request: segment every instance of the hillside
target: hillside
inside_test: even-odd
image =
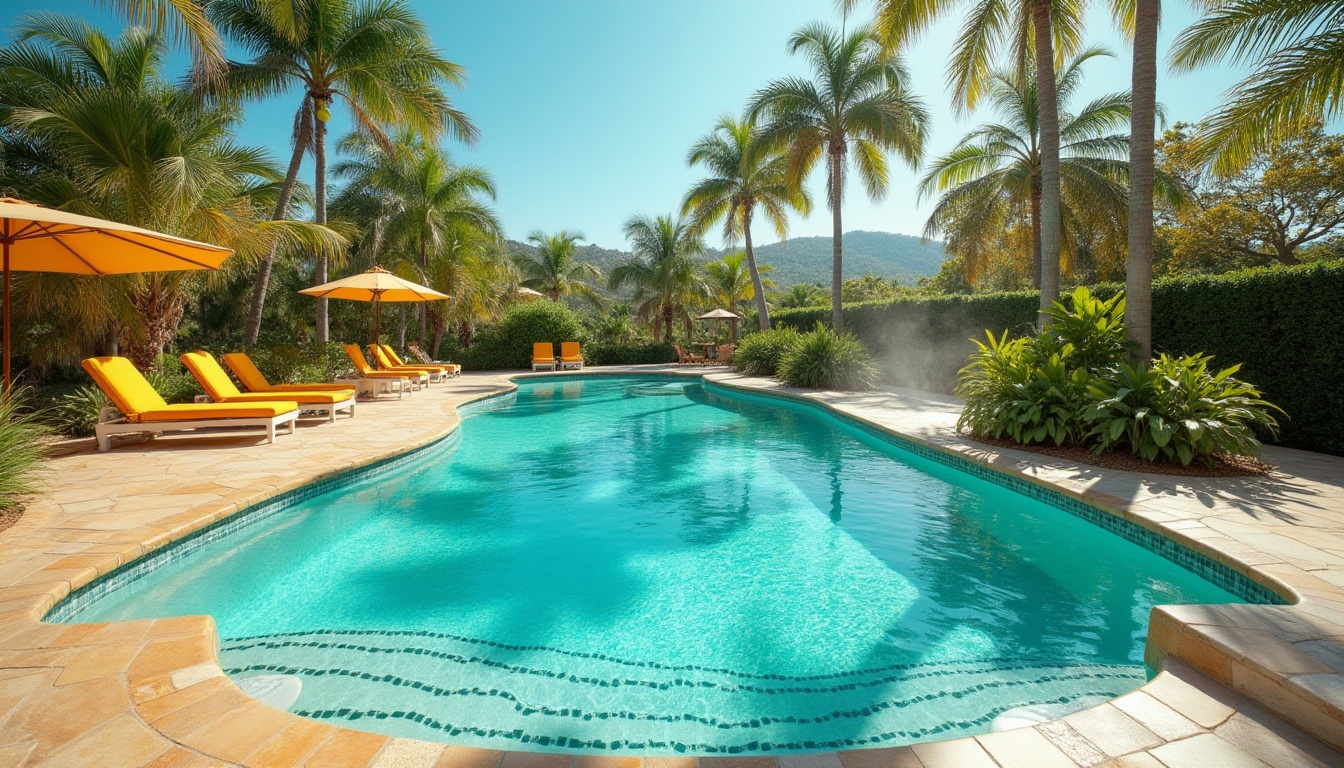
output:
[[[922,243],[919,237],[883,232],[853,231],[844,235],[844,272],[846,277],[858,278],[870,273],[883,278],[893,278],[912,286],[921,276],[933,276],[937,273],[944,258],[942,244],[937,242]],[[819,283],[829,285],[831,274],[831,238],[826,236],[793,238],[785,242],[756,247],[757,261],[776,267],[771,277],[781,289],[799,283]],[[628,252],[584,244],[578,248],[581,259],[595,264],[605,273],[628,256]],[[509,240],[509,250],[516,252],[529,249],[528,245]],[[709,259],[717,258],[724,252],[712,251]]]

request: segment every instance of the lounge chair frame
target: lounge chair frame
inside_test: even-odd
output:
[[[111,437],[126,434],[146,434],[152,436],[159,434],[175,432],[187,432],[208,428],[226,428],[259,427],[265,431],[267,445],[273,443],[279,426],[288,425],[287,434],[293,434],[299,411],[295,410],[272,417],[246,417],[223,419],[207,419],[153,422],[129,422],[115,406],[105,406],[100,413],[98,422],[95,426],[95,433],[100,451],[110,451],[112,447]]]
[[[328,403],[298,403],[299,419],[321,418],[329,423],[335,423],[337,411],[348,410],[348,417],[353,417],[358,394],[358,390],[352,387],[353,394],[344,400]],[[197,395],[194,402],[205,404],[217,402],[228,403],[229,401],[215,401],[208,395]],[[284,394],[277,391],[277,395]]]

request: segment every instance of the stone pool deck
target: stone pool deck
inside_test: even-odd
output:
[[[361,404],[356,418],[300,429],[268,446],[252,436],[170,437],[55,458],[48,487],[13,528],[0,534],[0,765],[182,768],[218,765],[411,768],[1032,768],[1103,765],[1130,768],[1221,768],[1225,766],[1344,766],[1344,657],[1344,459],[1274,448],[1265,457],[1280,470],[1266,478],[1200,479],[1119,472],[974,444],[955,434],[956,402],[920,392],[800,393],[712,368],[699,371],[720,384],[803,397],[909,438],[1063,491],[1202,553],[1291,598],[1288,606],[1173,607],[1154,610],[1147,656],[1163,672],[1136,692],[1053,723],[990,735],[902,747],[774,757],[604,757],[492,751],[384,737],[296,717],[246,697],[218,668],[215,624],[207,617],[79,625],[44,624],[40,617],[74,588],[267,498],[439,440],[458,427],[457,405],[510,389],[509,374],[471,374],[404,399]]]

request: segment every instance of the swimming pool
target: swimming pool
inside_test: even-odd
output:
[[[1146,680],[1141,651],[1152,604],[1232,602],[1236,597],[1168,560],[1064,511],[901,449],[807,406],[758,401],[689,380],[600,377],[525,381],[516,395],[466,419],[457,438],[400,470],[312,498],[161,567],[81,608],[73,620],[93,621],[208,613],[219,623],[223,667],[237,679],[284,673],[304,681],[294,712],[354,728],[486,747],[556,751],[718,754],[890,745],[983,732],[996,714],[1025,705],[1074,705],[1127,692]]]

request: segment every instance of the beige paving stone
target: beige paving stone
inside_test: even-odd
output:
[[[156,734],[130,715],[122,715],[96,728],[84,731],[81,735],[52,753],[42,763],[43,768],[88,768],[95,765],[101,768],[138,768],[171,749],[172,743]]]
[[[845,751],[841,753],[823,753],[807,755],[780,755],[779,760],[780,768],[858,768],[925,768],[911,747],[895,747]]]
[[[389,740],[386,736],[358,731],[338,730],[338,732],[321,745],[303,764],[304,768],[366,768]]]
[[[1104,762],[1108,757],[1101,749],[1063,720],[1057,720],[1040,725],[1035,728],[1048,739],[1068,757],[1080,766],[1091,766]]]
[[[1234,706],[1240,699],[1226,689],[1216,685],[1179,664],[1173,663],[1143,688],[1145,692],[1187,718],[1205,728],[1212,728],[1226,721],[1235,711]]]
[[[1068,716],[1063,720],[1108,755],[1115,757],[1146,749],[1163,743],[1163,739],[1116,707],[1109,704],[1103,704]]]
[[[1167,768],[1159,760],[1148,753],[1141,752],[1115,759],[1104,764],[1103,768]]]
[[[974,739],[963,738],[949,741],[920,743],[912,746],[912,750],[925,768],[1000,768],[981,744]]]
[[[288,768],[299,765],[337,732],[337,728],[328,724],[300,718],[287,718],[288,725],[246,757],[245,764],[257,768]]]
[[[409,739],[397,738],[391,740],[382,750],[373,764],[374,768],[434,768],[444,750],[443,745]]]
[[[1322,768],[1328,764],[1317,759],[1312,753],[1329,758],[1329,750],[1282,721],[1259,722],[1241,713],[1237,713],[1215,731],[1216,735],[1269,765],[1279,768]],[[1341,761],[1331,760],[1334,764],[1339,765]]]
[[[569,768],[571,756],[559,754],[529,753],[509,751],[505,753],[499,768]],[[726,761],[716,768],[738,768],[731,758],[717,758],[718,760]],[[709,768],[707,759],[700,761],[702,768]],[[740,768],[769,768],[766,766],[742,766]]]
[[[644,768],[698,768],[699,764],[699,759],[695,757],[651,757],[643,759]]]
[[[447,745],[435,768],[497,768],[503,756],[503,752],[493,750],[453,745]],[[582,768],[601,768],[598,766],[582,766]]]
[[[1264,763],[1232,744],[1213,734],[1202,734],[1188,739],[1171,742],[1149,752],[1168,768],[1261,768],[1269,768]]]
[[[1042,734],[1033,728],[1023,728],[979,736],[975,738],[1002,768],[1074,768],[1075,762],[1057,748]]]
[[[1144,691],[1139,690],[1117,699],[1113,702],[1114,706],[1124,712],[1163,740],[1176,740],[1195,735],[1203,731],[1202,727]]]
[[[572,768],[641,768],[642,759],[636,756],[578,755],[574,755]],[[436,768],[445,764],[441,761]]]

